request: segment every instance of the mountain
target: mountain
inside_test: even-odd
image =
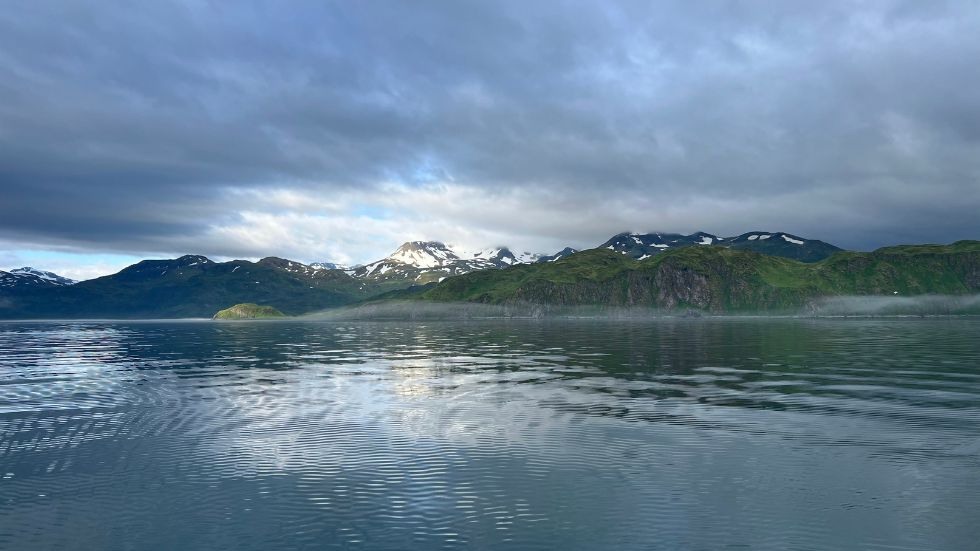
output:
[[[329,262],[315,262],[308,265],[312,268],[318,269],[333,270],[348,270],[352,267],[345,265]]]
[[[386,258],[351,269],[348,273],[356,278],[380,282],[396,283],[403,282],[423,284],[456,274],[455,264],[461,260],[458,255],[443,243],[435,242],[412,241],[403,244]]]
[[[9,292],[17,290],[68,286],[76,283],[76,281],[48,271],[44,271],[29,267],[24,267],[11,270],[8,272],[4,271],[0,271],[0,292],[5,291]]]
[[[588,305],[631,307],[638,306],[670,310],[693,309],[711,312],[765,312],[793,311],[814,306],[820,298],[851,295],[906,296],[932,294],[964,295],[980,293],[980,241],[961,241],[950,245],[930,245],[887,247],[870,253],[842,252],[820,261],[809,263],[732,247],[674,247],[642,260],[605,248],[584,251],[555,262],[516,266],[505,270],[481,271],[454,277],[406,298],[444,302],[465,301],[498,304],[532,303],[567,306]]]
[[[579,251],[576,249],[569,247],[567,247],[552,255],[542,255],[537,257],[535,262],[553,262],[574,254]]]
[[[516,254],[506,247],[499,247],[467,252],[436,241],[411,241],[403,244],[391,254],[380,260],[345,270],[353,277],[375,283],[388,291],[415,285],[421,285],[480,270],[506,268],[514,265],[553,262],[576,253],[576,249],[567,247],[552,255],[535,254],[527,252]],[[701,231],[690,235],[667,233],[638,234],[626,233],[615,235],[598,248],[612,250],[636,259],[646,259],[667,250],[700,245],[714,245],[747,250],[809,262],[825,258],[842,249],[821,241],[802,238],[781,232],[750,232],[736,237],[722,238]],[[314,265],[314,267],[336,266],[331,264]]]
[[[651,257],[667,250],[693,246],[713,245],[730,248],[746,250],[808,262],[815,262],[828,257],[842,249],[822,241],[807,239],[782,232],[750,232],[734,237],[719,237],[702,231],[689,235],[666,233],[654,233],[646,234],[624,233],[616,235],[598,247],[618,252],[639,260]]]
[[[239,260],[217,263],[203,256],[187,255],[176,259],[162,260],[145,260],[126,268],[115,274],[66,286],[53,285],[0,289],[0,318],[119,318],[210,317],[218,310],[240,303],[271,305],[288,314],[294,314],[352,303],[379,291],[367,282],[357,280],[341,270],[317,269],[301,263],[273,257],[254,262]]]
[[[57,285],[71,285],[77,283],[77,281],[71,279],[54,273],[53,272],[40,270],[32,267],[22,267],[10,271],[11,274],[21,276],[36,277]]]
[[[0,273],[0,318],[147,318],[210,317],[217,311],[242,302],[275,307],[289,316],[346,305],[374,298],[497,303],[535,303],[564,305],[644,306],[668,309],[689,308],[714,312],[791,310],[810,305],[822,297],[857,295],[903,296],[929,293],[966,294],[980,291],[980,241],[962,241],[955,244],[888,247],[869,253],[843,251],[826,243],[779,232],[751,232],[727,239],[700,232],[693,234],[618,234],[598,248],[580,252],[567,248],[552,255],[516,254],[504,247],[465,252],[438,242],[408,241],[383,260],[345,270],[273,257],[252,261],[215,262],[203,256],[187,255],[174,259],[141,261],[112,275],[76,283],[52,273],[27,267]]]
[[[439,242],[408,242],[384,259],[367,265],[344,269],[327,267],[327,263],[307,264],[277,257],[268,257],[255,262],[241,260],[219,263],[200,255],[186,255],[175,259],[142,261],[112,275],[77,283],[50,273],[26,268],[0,274],[0,318],[136,318],[211,317],[216,311],[240,303],[253,303],[263,306],[273,306],[290,315],[348,304],[385,292],[437,281],[451,276],[478,270],[501,268],[538,260],[539,256],[526,253],[516,255],[507,248],[485,249],[469,253],[457,252]],[[548,258],[558,258],[569,253],[568,249]]]
[[[735,237],[726,238],[722,246],[788,258],[805,262],[815,262],[827,258],[843,249],[822,241],[804,238],[782,232],[748,232]]]
[[[702,232],[698,232],[687,236],[670,233],[655,233],[645,234],[625,233],[617,234],[598,247],[621,253],[636,259],[644,259],[671,248],[677,248],[698,245],[710,245],[718,243],[724,239]]]
[[[550,256],[543,256],[526,252],[516,254],[506,247],[489,248],[468,252],[454,249],[441,242],[431,241],[411,241],[403,244],[386,258],[348,270],[353,277],[381,284],[390,289],[400,286],[424,284],[479,270],[503,268],[519,264],[538,262],[567,256],[572,249],[566,249]]]

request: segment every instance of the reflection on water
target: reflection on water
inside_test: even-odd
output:
[[[980,536],[976,510],[980,491],[980,320],[744,320],[628,322],[307,323],[0,323],[0,549],[437,549],[975,549]]]

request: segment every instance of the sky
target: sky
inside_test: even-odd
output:
[[[862,251],[893,244],[980,239],[980,3],[973,1],[548,1],[200,1],[34,1],[0,13],[0,270],[29,264],[82,279],[112,272],[142,258],[165,258],[193,252],[218,259],[278,256],[303,261],[362,263],[384,257],[406,240],[437,240],[467,248],[507,245],[516,250],[550,253],[565,247],[592,248],[620,231],[707,232],[727,237],[748,231],[784,231]]]

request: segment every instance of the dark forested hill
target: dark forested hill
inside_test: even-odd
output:
[[[218,310],[246,302],[273,306],[289,315],[347,304],[364,298],[372,292],[371,287],[340,270],[315,269],[303,264],[276,258],[267,258],[254,263],[240,260],[218,263],[201,256],[188,255],[176,259],[142,261],[115,274],[62,287],[42,287],[5,292],[0,289],[0,318],[146,318],[211,317]]]

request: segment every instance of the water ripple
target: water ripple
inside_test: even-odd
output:
[[[973,514],[980,488],[980,321],[962,320],[712,320],[423,323],[0,323],[0,549],[719,549],[973,549],[980,533]]]

